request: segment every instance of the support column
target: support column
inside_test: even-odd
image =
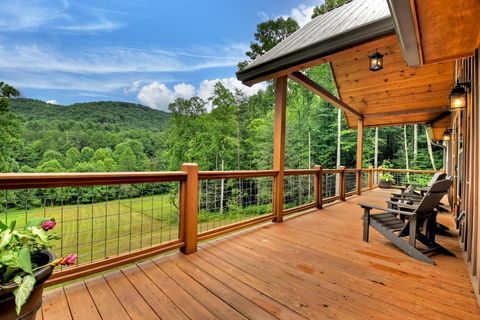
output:
[[[284,167],[285,145],[285,132],[286,110],[287,88],[287,76],[283,76],[276,79],[275,88],[275,109],[274,132],[274,143],[273,166],[273,170],[278,171],[278,175],[274,178],[273,193],[273,204],[274,222],[283,222],[283,208],[284,186]]]
[[[363,131],[364,123],[362,118],[358,119],[357,132],[357,154],[356,165],[357,173],[356,171],[357,177],[357,194],[359,195],[361,194],[362,186],[362,175],[361,168],[362,170],[363,150]]]

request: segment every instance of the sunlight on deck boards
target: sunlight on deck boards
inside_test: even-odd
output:
[[[456,237],[438,237],[438,241],[456,254],[457,258],[439,255],[433,257],[438,266],[431,266],[410,258],[372,229],[370,243],[363,242],[360,202],[383,205],[389,191],[376,189],[342,203],[329,206],[322,210],[291,218],[280,224],[269,224],[201,244],[197,253],[188,256],[175,254],[146,261],[108,274],[47,291],[44,295],[43,311],[36,319],[156,319],[302,319],[306,318],[315,319],[480,319],[480,313]],[[449,226],[454,226],[450,214],[441,214],[438,220]]]

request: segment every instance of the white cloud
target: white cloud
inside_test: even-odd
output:
[[[0,45],[0,69],[8,69],[38,71],[47,71],[101,74],[127,72],[180,72],[201,70],[210,68],[235,66],[243,57],[240,53],[243,48],[243,45],[231,45],[228,52],[235,55],[213,55],[218,48],[214,45],[210,48],[202,48],[202,54],[180,53],[176,50],[123,48],[119,47],[87,47],[76,53],[61,53],[54,49],[38,45]],[[212,55],[206,55],[208,49]]]
[[[51,100],[47,100],[46,103],[49,104],[58,104],[56,100],[52,99]]]
[[[53,1],[45,2],[39,1],[35,2],[24,0],[18,0],[14,1],[2,1],[0,4],[0,28],[3,31],[29,31],[38,29],[40,27],[51,24],[54,22],[66,20],[70,17],[64,11],[66,7],[64,3],[59,1]]]
[[[267,85],[265,83],[257,84],[251,87],[244,86],[241,82],[232,77],[230,78],[208,80],[203,80],[197,88],[190,84],[182,83],[175,85],[172,90],[164,84],[156,81],[142,87],[136,97],[144,104],[153,108],[163,110],[168,110],[168,104],[174,101],[178,98],[183,98],[187,99],[195,95],[197,95],[208,103],[208,107],[211,108],[210,102],[207,101],[212,95],[214,91],[214,87],[217,82],[221,83],[227,88],[233,91],[236,89],[242,90],[246,95],[252,95],[256,93],[261,89],[265,89]]]
[[[289,14],[284,14],[276,17],[290,18],[288,17],[290,17],[294,19],[298,22],[299,26],[302,27],[306,24],[311,21],[311,17],[313,13],[315,6],[308,6],[304,4],[301,4],[296,7],[291,9]],[[318,5],[322,4],[325,1],[321,1]],[[268,15],[267,18],[268,20]]]
[[[187,99],[191,97],[195,94],[195,87],[189,84],[181,83],[174,86],[172,91],[164,84],[156,81],[142,87],[138,93],[137,97],[142,103],[155,109],[168,110],[168,105],[176,99],[179,98],[183,98]]]
[[[204,80],[201,82],[197,91],[197,95],[206,101],[210,97],[211,97],[214,91],[214,87],[217,82],[219,82],[227,88],[232,91],[237,89],[241,90],[246,94],[250,96],[258,92],[258,91],[267,87],[266,83],[261,83],[254,85],[250,87],[244,85],[239,81],[235,78],[232,77],[228,78],[208,80]]]
[[[291,10],[290,16],[296,20],[298,22],[300,26],[304,26],[306,24],[310,21],[314,10],[314,6],[307,6],[303,4],[301,4],[297,7],[292,9]]]
[[[195,95],[195,88],[193,85],[184,83],[181,83],[174,86],[174,92],[175,98],[189,98]]]
[[[67,1],[51,0],[17,0],[13,1],[2,1],[0,4],[0,28],[3,32],[28,31],[35,31],[41,28],[48,28],[72,32],[90,32],[111,31],[123,26],[123,24],[112,22],[103,15],[88,13],[88,10],[83,10],[87,17],[82,19],[81,23],[77,23],[76,19],[69,13],[69,5]]]
[[[105,31],[110,32],[114,30],[124,26],[123,24],[113,22],[108,20],[102,19],[101,21],[82,24],[72,25],[66,25],[56,26],[55,28],[60,30],[76,32],[96,32]]]
[[[140,80],[136,80],[131,83],[131,84],[128,88],[124,90],[124,93],[127,94],[134,92],[137,92],[139,90],[142,83],[142,81]]]

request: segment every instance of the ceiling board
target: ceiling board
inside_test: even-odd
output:
[[[341,52],[327,57],[326,58],[331,64],[340,98],[354,109],[365,115],[387,113],[388,117],[365,117],[365,126],[390,125],[408,123],[419,123],[431,121],[445,111],[448,104],[448,97],[453,86],[454,68],[452,61],[416,67],[408,67],[401,57],[401,50],[396,36],[392,35]],[[374,73],[368,69],[369,61],[368,55],[374,52],[377,50],[384,55],[384,69]],[[357,118],[347,113],[347,121],[350,127],[357,127]]]

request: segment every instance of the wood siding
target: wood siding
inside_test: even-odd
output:
[[[460,240],[468,267],[473,287],[477,297],[480,302],[480,252],[480,236],[479,207],[478,203],[480,199],[480,162],[479,155],[480,133],[480,97],[480,87],[479,52],[477,48],[473,57],[457,60],[457,73],[461,82],[470,81],[472,90],[469,96],[467,110],[458,113],[452,118],[453,138],[449,147],[452,152],[449,170],[450,174],[454,174],[459,182],[454,188],[453,201],[455,205],[455,216],[460,217],[459,225],[460,231]]]

